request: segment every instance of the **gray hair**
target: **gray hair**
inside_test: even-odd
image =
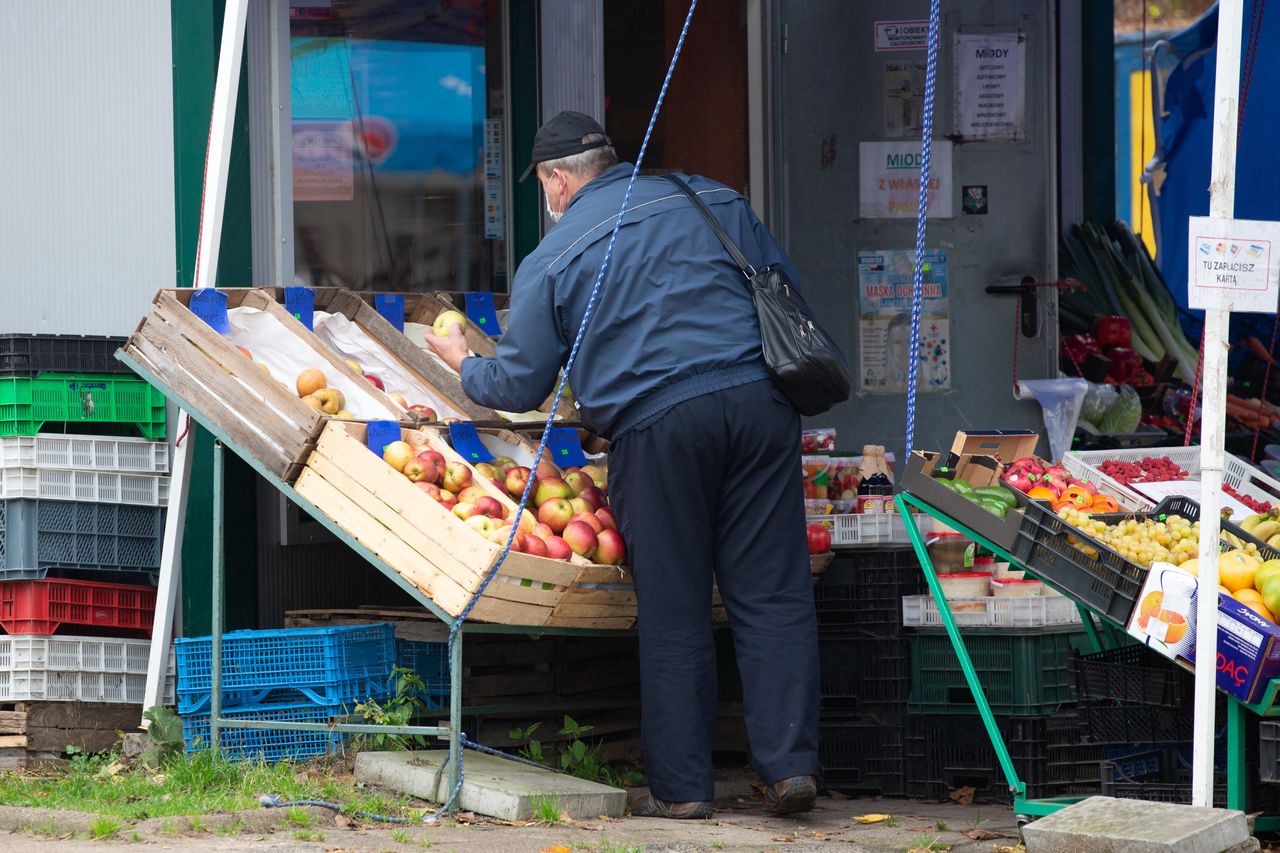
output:
[[[607,135],[596,133],[588,133],[580,140],[584,144],[603,142],[607,143],[578,153],[554,160],[544,161],[537,164],[537,170],[540,176],[549,175],[554,169],[559,169],[573,176],[590,179],[617,164],[618,158],[615,150],[609,143]]]

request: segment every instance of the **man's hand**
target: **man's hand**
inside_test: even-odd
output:
[[[428,330],[425,336],[427,343],[433,352],[440,356],[455,372],[460,373],[462,361],[470,355],[468,344],[462,330],[461,324],[455,322],[450,329],[447,336],[441,337]]]

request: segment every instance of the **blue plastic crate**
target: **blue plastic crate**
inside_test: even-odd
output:
[[[424,688],[419,696],[425,704],[426,708],[432,710],[446,707],[451,693],[448,663],[448,644],[444,642],[427,642],[396,639],[397,666],[414,671],[423,682]]]
[[[233,760],[260,759],[270,762],[311,757],[341,751],[346,736],[336,732],[305,732],[259,729],[225,729],[221,730],[220,745],[223,755]],[[223,710],[225,718],[324,723],[352,712],[354,705],[336,704],[332,705],[292,704]],[[188,753],[207,749],[211,746],[210,716],[206,714],[182,715],[184,744]]]
[[[6,579],[43,577],[43,570],[53,567],[94,570],[155,572],[159,570],[165,508],[88,502],[35,499],[0,500],[0,571]]]
[[[334,627],[236,631],[224,635],[222,645],[223,707],[308,702],[324,705],[386,697],[395,657],[394,627],[390,622],[368,625]],[[179,714],[190,714],[207,708],[211,691],[211,637],[176,639]]]

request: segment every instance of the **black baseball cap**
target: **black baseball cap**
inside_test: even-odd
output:
[[[588,115],[573,111],[563,111],[543,124],[535,135],[531,155],[531,163],[518,180],[523,181],[531,174],[538,163],[558,159],[612,144],[602,127]],[[599,133],[600,138],[591,142],[583,142],[586,136]]]

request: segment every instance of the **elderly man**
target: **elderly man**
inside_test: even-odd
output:
[[[766,803],[776,815],[809,810],[816,797],[819,651],[805,537],[798,414],[771,382],[762,357],[760,334],[746,280],[689,199],[662,177],[642,177],[636,183],[600,294],[570,378],[584,424],[610,440],[610,497],[630,553],[639,607],[642,745],[651,793],[632,804],[635,815],[701,819],[711,815],[714,792],[711,748],[718,705],[710,608],[713,578],[727,609],[742,683],[753,766],[767,784]],[[471,357],[459,328],[427,342],[461,375],[464,390],[477,403],[504,410],[532,410],[551,393],[579,328],[632,172],[617,156],[603,129],[587,115],[565,111],[549,121],[535,134],[530,171],[536,169],[554,227],[520,266],[513,282],[507,328],[493,359]],[[798,281],[790,261],[738,193],[703,177],[686,179],[753,265],[781,264]]]

